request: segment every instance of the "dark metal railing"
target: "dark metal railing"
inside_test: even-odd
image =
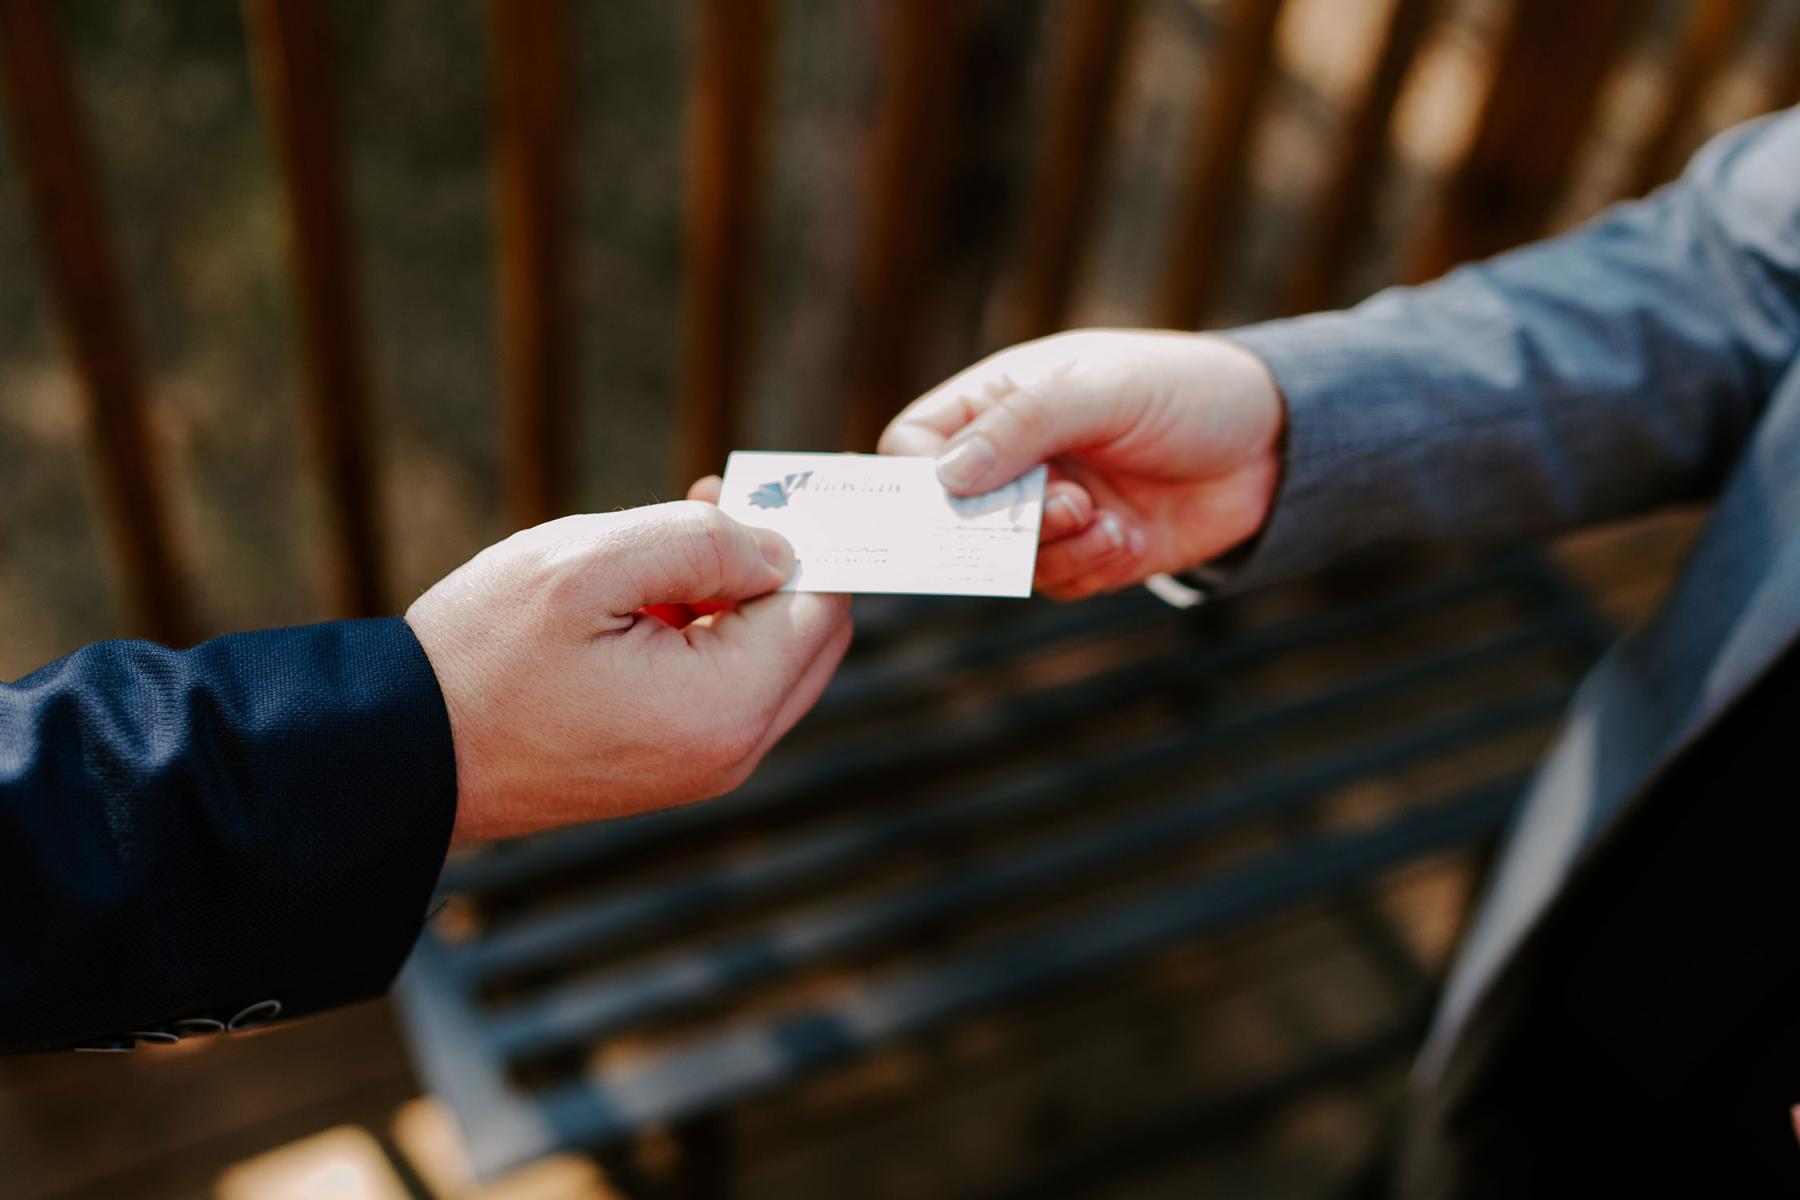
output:
[[[34,197],[42,257],[86,401],[103,511],[131,624],[171,642],[191,641],[207,624],[183,582],[184,551],[171,532],[129,303],[118,279],[87,138],[50,0],[0,0],[0,54],[19,165]],[[340,137],[327,8],[301,0],[242,0],[285,196],[314,455],[327,503],[331,608],[343,615],[382,611],[392,603],[378,503],[381,473]],[[491,0],[504,481],[510,522],[522,526],[565,511],[572,500],[573,354],[568,258],[570,101],[564,4]],[[759,267],[752,250],[764,192],[770,80],[781,31],[767,0],[701,0],[691,88],[678,484],[715,467],[738,440],[756,345],[752,312]],[[845,316],[844,442],[862,449],[916,387],[921,335],[934,299],[933,234],[945,196],[949,122],[970,14],[955,0],[889,0],[870,36],[878,40],[882,95],[868,143],[861,259]],[[1415,278],[1541,233],[1582,151],[1603,87],[1644,21],[1647,7],[1627,0],[1513,0],[1468,149],[1406,261]],[[998,331],[1021,338],[1062,327],[1081,288],[1116,128],[1117,99],[1137,57],[1144,20],[1136,0],[1075,0],[1053,33],[1045,120],[1017,220],[1023,234]],[[1281,70],[1276,49],[1286,9],[1281,0],[1228,0],[1205,57],[1159,291],[1145,301],[1146,318],[1176,328],[1208,322],[1226,280],[1221,253],[1239,235],[1263,111]],[[1394,0],[1322,182],[1280,306],[1303,310],[1338,302],[1377,193],[1391,174],[1395,106],[1448,5],[1438,0]],[[1739,54],[1750,0],[1695,1],[1666,68],[1665,108],[1636,152],[1627,183],[1637,191],[1666,179],[1691,141],[1694,102]],[[1789,104],[1800,90],[1800,65],[1768,101]]]

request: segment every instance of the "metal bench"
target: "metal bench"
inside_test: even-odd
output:
[[[1432,981],[1358,890],[1421,857],[1491,843],[1574,682],[1611,635],[1564,578],[1530,554],[1392,589],[1302,585],[1177,613],[1139,592],[1072,605],[899,601],[866,605],[854,655],[816,711],[745,788],[710,804],[494,848],[452,864],[442,885],[449,898],[402,978],[399,1001],[424,1079],[456,1112],[477,1170],[487,1176],[569,1149],[606,1156],[649,1130],[673,1130],[721,1181],[719,1118],[737,1105],[888,1045],[927,1035],[1183,943],[1323,899],[1342,905],[1361,949],[1422,996]],[[1370,780],[1385,780],[1395,801],[1374,818],[1334,816],[1331,798]],[[1400,1056],[1417,1030],[1410,1022],[1339,1054]],[[1206,849],[1247,828],[1274,832],[1249,852],[1209,859]],[[1268,1104],[1268,1086],[1206,1105]],[[616,1152],[610,1159],[625,1187],[649,1188]]]

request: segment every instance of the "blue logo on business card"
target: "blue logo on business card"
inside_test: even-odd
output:
[[[750,493],[749,501],[753,508],[772,509],[786,507],[794,493],[804,489],[814,473],[807,471],[787,475],[781,480],[764,483]]]

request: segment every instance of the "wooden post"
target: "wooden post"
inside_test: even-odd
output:
[[[948,123],[962,23],[958,0],[889,0],[884,63],[884,100],[871,147],[869,178],[869,218],[853,303],[846,436],[850,449],[870,450],[888,420],[911,395],[916,338],[928,277],[927,270],[947,167]]]
[[[754,324],[750,301],[760,220],[760,192],[770,15],[767,0],[705,0],[701,10],[689,132],[688,219],[681,374],[682,429],[678,489],[697,477],[722,470],[727,453],[739,443]]]
[[[326,9],[310,0],[243,0],[246,22],[267,118],[280,161],[309,395],[308,412],[332,533],[329,591],[337,613],[347,616],[373,616],[387,611],[379,495],[372,442],[369,390],[358,293],[354,284]]]
[[[561,0],[492,0],[498,155],[498,275],[505,431],[504,459],[507,500],[512,523],[523,528],[565,513],[569,504],[572,368],[569,346],[564,233],[566,194],[565,14]]]
[[[1052,332],[1065,326],[1069,305],[1089,244],[1131,29],[1141,6],[1137,0],[1075,0],[1063,26],[1054,73],[1045,147],[1037,172],[1024,240],[1022,277],[1008,321],[1007,339],[1016,342]]]
[[[1772,95],[1772,107],[1777,110],[1800,104],[1800,20],[1795,20],[1791,27],[1791,36],[1783,59],[1785,73]]]
[[[1386,164],[1392,113],[1431,18],[1436,0],[1394,0],[1375,68],[1346,133],[1337,141],[1324,186],[1325,209],[1307,241],[1284,308],[1290,313],[1305,313],[1334,305],[1357,247],[1367,235],[1376,191]]]
[[[1472,148],[1452,179],[1439,218],[1413,258],[1408,275],[1414,281],[1433,278],[1458,263],[1486,257],[1530,240],[1541,232],[1587,127],[1602,83],[1621,49],[1633,16],[1643,10],[1631,0],[1517,0],[1510,28],[1481,115]]]
[[[1263,94],[1272,72],[1272,44],[1282,0],[1235,0],[1230,7],[1214,85],[1198,89],[1198,103],[1187,161],[1189,165],[1163,283],[1152,320],[1166,328],[1192,328],[1204,318],[1221,281],[1216,266],[1222,259],[1244,192],[1248,157]]]
[[[1744,0],[1694,0],[1673,67],[1663,91],[1664,107],[1655,129],[1637,154],[1623,194],[1630,196],[1641,195],[1676,176],[1685,157],[1681,136],[1690,129],[1698,100],[1737,40],[1747,14]]]
[[[178,646],[192,641],[197,626],[178,564],[148,425],[146,393],[139,356],[116,271],[62,42],[45,0],[0,0],[0,51],[18,161],[34,204],[47,272],[84,397],[90,446],[99,478],[100,497],[129,624],[146,635]]]

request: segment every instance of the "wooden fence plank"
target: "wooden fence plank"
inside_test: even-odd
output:
[[[957,0],[889,0],[884,42],[884,100],[870,147],[868,204],[869,216],[853,300],[846,439],[852,449],[871,450],[883,426],[912,393],[916,337],[928,279],[928,257],[934,238],[948,164],[948,123],[964,19]]]
[[[1785,51],[1782,78],[1772,96],[1772,107],[1778,110],[1800,104],[1800,18],[1791,24],[1791,34]]]
[[[1140,5],[1139,0],[1075,0],[1062,28],[1054,71],[1046,141],[1031,195],[1033,201],[1023,239],[1023,272],[1008,322],[1007,341],[1021,341],[1062,329],[1090,239],[1115,108],[1131,33]]]
[[[1272,44],[1282,0],[1236,0],[1229,8],[1213,86],[1198,89],[1194,131],[1187,160],[1189,165],[1163,283],[1155,305],[1154,323],[1166,328],[1191,328],[1204,318],[1222,280],[1217,269],[1244,196],[1248,158],[1262,98],[1273,70]]]
[[[1565,180],[1605,80],[1643,6],[1628,0],[1517,0],[1471,149],[1449,183],[1442,209],[1411,261],[1408,277],[1415,280],[1431,279],[1458,263],[1486,257],[1539,236]]]
[[[1323,190],[1326,207],[1307,240],[1285,307],[1289,313],[1305,313],[1335,305],[1356,249],[1366,238],[1378,185],[1388,158],[1389,132],[1394,107],[1436,7],[1436,0],[1394,0],[1376,64],[1347,130],[1336,143]]]
[[[192,641],[197,625],[178,564],[148,424],[146,392],[141,364],[102,215],[102,208],[60,35],[46,0],[0,0],[0,52],[19,164],[33,200],[47,271],[86,404],[86,423],[99,478],[101,500],[130,623],[138,632],[175,645]]]
[[[680,487],[699,476],[722,470],[726,454],[739,443],[754,327],[751,293],[760,220],[760,195],[771,14],[767,0],[705,0],[700,12],[688,154],[689,171],[681,401]]]
[[[1638,152],[1624,194],[1639,196],[1676,176],[1687,154],[1681,136],[1691,128],[1693,115],[1704,90],[1729,55],[1743,27],[1748,12],[1745,0],[1694,0],[1660,101],[1663,107],[1655,129]]]
[[[498,272],[505,438],[505,481],[510,518],[516,526],[530,526],[566,512],[569,503],[572,377],[565,268],[566,166],[566,26],[563,0],[491,0],[496,95],[498,215]]]
[[[309,395],[308,412],[331,529],[329,596],[338,615],[371,616],[386,612],[382,526],[372,438],[369,390],[359,297],[354,282],[338,126],[338,116],[325,7],[307,0],[243,0],[246,22],[270,131],[279,153]]]

